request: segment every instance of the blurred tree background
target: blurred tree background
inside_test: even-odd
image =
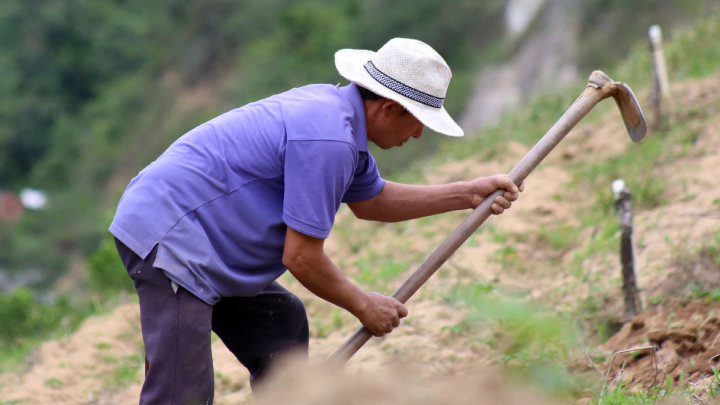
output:
[[[43,275],[34,287],[44,291],[69,269],[71,257],[86,259],[97,251],[90,262],[91,286],[103,282],[102,268],[117,268],[106,232],[107,220],[129,180],[184,132],[222,112],[297,86],[313,83],[346,83],[336,72],[332,56],[339,48],[377,49],[393,36],[424,40],[446,58],[454,73],[446,107],[454,117],[462,111],[480,67],[509,58],[514,50],[507,38],[504,19],[506,0],[471,1],[465,0],[338,0],[202,0],[3,0],[0,9],[0,189],[17,191],[26,186],[46,190],[51,200],[46,210],[29,212],[17,223],[0,223],[0,272],[12,276],[35,269]],[[601,68],[626,55],[632,45],[643,38],[649,24],[683,20],[690,22],[705,9],[703,0],[647,0],[630,2],[615,0],[587,0],[577,5],[584,15],[579,66],[586,70]],[[411,160],[430,154],[445,140],[431,135],[394,153],[392,161],[379,153],[382,173],[392,174]],[[599,49],[613,49],[610,54],[595,51]]]

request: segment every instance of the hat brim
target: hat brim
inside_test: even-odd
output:
[[[365,70],[364,65],[373,57],[375,51],[344,49],[335,53],[335,65],[340,75],[351,81],[381,96],[398,102],[426,126],[436,132],[453,137],[462,137],[465,133],[455,122],[443,107],[439,108],[431,107],[406,97],[386,87],[375,79]]]

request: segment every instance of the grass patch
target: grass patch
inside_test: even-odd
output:
[[[690,298],[701,298],[706,299],[710,302],[720,300],[720,284],[715,276],[720,270],[720,230],[715,230],[703,236],[699,245],[689,246],[685,235],[679,234],[676,239],[679,242],[673,242],[667,234],[666,241],[672,257],[671,262],[676,269],[674,276],[679,284],[685,286],[683,294]]]
[[[128,386],[139,379],[138,374],[138,370],[144,366],[144,358],[138,355],[133,355],[125,358],[116,366],[109,381],[111,388],[118,389]]]
[[[518,248],[511,245],[506,245],[494,251],[495,261],[501,265],[504,271],[512,271],[523,274],[527,271],[526,264],[526,259],[520,256]]]
[[[371,236],[370,232],[358,232],[345,224],[337,223],[333,228],[333,232],[337,234],[342,244],[348,248],[352,254],[356,254],[363,250],[371,241],[370,235]]]
[[[84,319],[90,316],[104,313],[129,297],[135,297],[133,284],[117,253],[112,235],[106,232],[103,240],[88,261],[87,273],[89,284],[89,292],[75,297],[59,296],[52,302],[44,302],[34,295],[30,289],[21,288],[5,293],[0,293],[0,357],[0,372],[12,370],[21,364],[28,354],[43,342],[74,332]],[[113,216],[108,216],[101,227],[106,230]]]
[[[566,360],[575,338],[574,328],[568,318],[553,312],[549,312],[538,308],[537,304],[522,299],[504,295],[492,285],[481,283],[462,284],[458,282],[445,297],[447,302],[468,309],[466,320],[449,328],[450,332],[457,333],[470,332],[481,337],[480,341],[490,347],[504,366],[506,371],[550,391],[557,392],[567,392],[571,390],[572,380],[567,370],[562,364]],[[492,331],[489,337],[487,331]]]
[[[376,289],[387,290],[390,282],[397,280],[400,275],[408,269],[408,264],[401,261],[394,261],[390,258],[378,255],[374,251],[369,251],[368,254],[357,259],[356,264],[360,272],[354,278],[358,282]]]
[[[25,359],[45,341],[56,339],[74,332],[87,317],[105,314],[120,303],[137,300],[137,297],[122,293],[114,293],[103,297],[93,294],[94,298],[80,297],[73,302],[64,296],[58,297],[54,302],[44,303],[34,296],[31,291],[22,288],[6,293],[0,293],[0,359],[0,373],[13,371],[25,364]],[[102,350],[110,347],[104,343],[99,343],[96,347]]]
[[[666,201],[665,193],[667,188],[667,183],[664,178],[654,172],[665,150],[666,142],[662,139],[654,137],[644,142],[641,147],[631,147],[622,155],[606,159],[601,162],[587,165],[583,162],[578,162],[571,165],[573,176],[570,186],[579,192],[589,193],[596,202],[595,210],[606,211],[615,204],[611,189],[612,182],[617,179],[623,179],[633,194],[634,206],[638,209],[650,209],[663,205]]]
[[[653,387],[643,390],[631,390],[626,384],[621,381],[618,385],[606,390],[591,402],[593,405],[646,405],[658,403],[662,403],[675,391],[670,384],[665,387]]]
[[[87,316],[94,313],[94,308],[89,305],[73,305],[67,297],[60,297],[53,303],[43,303],[36,299],[30,290],[24,288],[20,288],[11,292],[0,294],[0,350],[0,372],[11,370],[20,365],[28,354],[43,341],[61,336],[74,331]]]
[[[54,377],[49,379],[44,382],[44,386],[52,388],[57,388],[61,387],[64,383],[60,380]]]
[[[720,397],[720,374],[717,368],[712,367],[714,375],[709,380],[706,386],[699,388],[696,383],[685,382],[682,378],[678,385],[673,385],[672,377],[668,376],[658,384],[643,388],[633,388],[620,377],[619,381],[616,385],[603,388],[600,393],[592,398],[590,403],[594,405],[643,405],[672,403],[704,404],[715,403]]]
[[[581,229],[576,227],[565,225],[560,225],[552,227],[543,227],[538,234],[539,241],[546,244],[551,248],[557,250],[567,250],[575,246]]]
[[[321,316],[314,316],[312,320],[313,329],[311,331],[311,336],[317,338],[324,338],[330,335],[332,332],[341,328],[351,319],[355,322],[355,318],[351,317],[347,312],[337,307],[331,307],[329,311]]]

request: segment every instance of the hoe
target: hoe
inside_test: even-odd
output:
[[[623,83],[614,81],[600,71],[594,71],[589,78],[587,87],[568,110],[507,175],[516,185],[520,185],[523,181],[549,153],[592,108],[601,101],[613,96],[619,108],[626,127],[632,141],[637,143],[641,141],[647,132],[647,126],[641,109],[631,89]],[[461,224],[417,269],[392,295],[395,298],[404,304],[474,232],[478,229],[491,214],[491,207],[496,197],[502,195],[506,190],[497,190],[486,198],[481,203]],[[327,361],[332,364],[343,364],[353,356],[373,335],[367,328],[361,326],[353,334]]]

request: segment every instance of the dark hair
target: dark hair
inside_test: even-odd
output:
[[[364,101],[366,101],[387,100],[387,98],[379,95],[363,87],[358,85],[358,89],[361,96]],[[403,105],[402,108],[401,115],[405,115],[408,111]]]
[[[372,101],[378,100],[385,99],[385,97],[383,97],[363,87],[358,85],[358,89],[361,96],[363,100]]]

